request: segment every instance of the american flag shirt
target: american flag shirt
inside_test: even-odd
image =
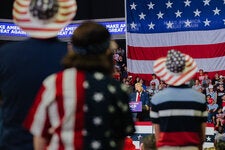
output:
[[[110,77],[106,76],[99,72],[88,72],[78,71],[74,68],[70,68],[56,74],[54,74],[45,79],[33,105],[23,125],[35,136],[41,136],[49,140],[49,143],[45,149],[63,150],[71,149],[78,150],[116,150],[120,147],[119,142],[125,137],[132,134],[135,130],[131,112],[130,112],[128,104],[128,97],[125,86],[124,86]]]

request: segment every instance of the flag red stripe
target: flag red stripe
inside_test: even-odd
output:
[[[221,44],[202,45],[190,45],[180,46],[162,47],[138,47],[128,46],[128,53],[127,57],[131,59],[138,60],[155,60],[163,56],[165,56],[167,55],[167,51],[171,49],[175,49],[181,51],[181,52],[189,55],[194,58],[211,58],[225,56],[225,43],[219,43]]]
[[[59,31],[59,28],[47,28],[49,29],[43,28],[39,28],[25,27],[21,27],[21,29],[25,31],[30,31],[28,30],[33,31],[35,31],[44,32],[42,31],[47,32],[51,32],[54,31],[52,32]]]
[[[131,80],[134,80],[137,76],[145,80],[145,83],[148,87],[149,85],[149,84],[152,78],[152,75],[150,73],[148,74],[132,73],[129,73],[129,75],[130,75],[134,78]],[[225,70],[221,70],[223,71],[208,72],[209,77],[212,79],[214,76],[214,75],[216,72],[220,74],[225,75]]]
[[[61,9],[67,9],[78,6],[75,4],[72,5],[70,5],[60,6]]]
[[[195,66],[195,67],[185,73],[173,82],[172,85],[174,85],[178,82],[183,78],[186,76],[188,76],[189,73],[196,69],[197,66]],[[187,81],[191,80],[189,79],[193,77],[190,77],[185,80]]]
[[[61,13],[58,15],[64,16],[68,16],[68,15],[76,13],[76,11],[70,11],[72,12]]]
[[[75,125],[74,134],[75,132],[74,141],[74,145],[75,149],[79,149],[78,150],[83,148],[83,137],[82,132],[84,125],[84,116],[83,107],[85,102],[84,99],[85,99],[84,92],[85,92],[83,87],[83,83],[85,79],[84,73],[80,71],[78,71],[77,74],[77,76],[74,84],[76,84],[76,95],[77,93],[76,101],[78,101],[74,103],[76,103],[76,108],[75,119],[76,117]]]

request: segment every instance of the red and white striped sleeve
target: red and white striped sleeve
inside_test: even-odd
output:
[[[55,95],[56,90],[55,86],[56,74],[54,74],[48,77],[44,80],[42,85],[38,92],[34,102],[23,124],[25,128],[29,130],[32,134],[36,136],[40,136],[44,137],[48,135],[48,129],[50,128],[50,124],[48,112],[48,108],[51,103],[55,100]]]

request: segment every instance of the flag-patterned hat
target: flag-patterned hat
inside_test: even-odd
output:
[[[70,22],[74,17],[76,13],[77,8],[76,1],[74,0],[16,0],[14,1],[13,10],[13,18],[15,23],[31,37],[36,38],[44,39],[48,38],[55,37],[60,30],[68,24],[70,23]]]
[[[153,67],[153,69],[155,73],[160,79],[165,81],[167,84],[175,86],[179,86],[179,85],[183,84],[191,79],[195,74],[197,70],[197,65],[193,58],[188,55],[175,50],[169,50],[167,56],[167,57],[160,58],[155,61]]]

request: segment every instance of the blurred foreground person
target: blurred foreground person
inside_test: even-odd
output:
[[[0,92],[2,96],[2,119],[3,131],[0,136],[0,150],[33,150],[32,136],[29,132],[23,129],[22,123],[25,118],[39,88],[44,78],[49,75],[64,68],[60,64],[60,60],[67,54],[67,44],[59,41],[56,34],[72,20],[76,12],[76,4],[75,0],[49,0],[45,1],[41,0],[15,0],[14,4],[13,13],[14,22],[24,31],[27,33],[30,38],[24,41],[9,43],[0,48]]]
[[[167,57],[160,58],[154,62],[154,71],[156,75],[166,82],[169,86],[169,87],[154,95],[151,100],[152,108],[150,114],[155,129],[156,143],[159,150],[195,150],[202,149],[202,145],[204,141],[205,137],[205,129],[207,118],[206,103],[204,95],[191,88],[185,83],[191,79],[195,75],[197,68],[195,61],[190,56],[175,50],[169,50],[167,56]]]
[[[157,150],[156,146],[156,142],[155,135],[153,134],[149,135],[144,136],[142,140],[141,141],[140,150]]]
[[[81,24],[74,32],[72,39],[72,43],[74,48],[73,52],[68,53],[64,60],[64,64],[68,67],[68,69],[50,76],[45,79],[32,108],[24,123],[25,127],[34,135],[34,140],[35,148],[40,149],[58,150],[63,149],[90,150],[118,150],[123,149],[124,140],[127,135],[131,135],[134,131],[134,125],[128,103],[129,99],[125,86],[112,78],[113,65],[112,52],[110,45],[110,34],[104,26],[93,22],[88,21]]]

